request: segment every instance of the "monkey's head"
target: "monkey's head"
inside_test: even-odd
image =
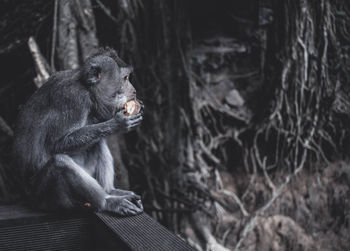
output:
[[[83,84],[87,87],[90,93],[94,115],[100,120],[108,120],[118,111],[124,108],[125,103],[128,101],[136,98],[136,90],[130,82],[129,77],[133,69],[132,67],[127,65],[119,58],[114,50],[108,49],[101,51],[95,55],[87,59],[81,71]]]

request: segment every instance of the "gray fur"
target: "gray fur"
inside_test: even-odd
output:
[[[126,116],[123,106],[127,100],[136,98],[136,92],[126,76],[130,73],[130,68],[124,66],[113,50],[107,50],[89,58],[81,69],[56,73],[29,99],[20,112],[17,123],[13,148],[14,158],[18,173],[22,179],[23,186],[26,197],[33,206],[47,210],[78,209],[89,203],[96,211],[108,211],[121,215],[132,215],[142,212],[143,208],[139,196],[130,191],[119,190],[114,188],[114,178],[113,159],[104,137],[119,132],[127,132],[136,128],[142,122],[142,113],[132,116]]]

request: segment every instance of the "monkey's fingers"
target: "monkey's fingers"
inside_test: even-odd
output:
[[[131,194],[129,195],[124,195],[123,197],[128,200],[132,202],[136,201],[141,199],[141,196],[136,194]]]
[[[135,196],[132,196],[130,201],[134,203],[137,207],[143,210],[143,206],[141,200],[141,196],[135,194]]]
[[[140,117],[134,120],[128,121],[128,131],[135,129],[136,129],[137,126],[141,124],[143,118],[142,117],[141,115]]]
[[[138,200],[137,202],[136,200],[136,204],[138,207],[139,208],[143,211],[143,205],[141,201],[142,200]]]
[[[139,213],[143,212],[143,209],[142,209],[138,207],[134,204],[128,200],[123,200],[123,206],[127,207],[131,212],[134,212]]]
[[[121,216],[131,216],[139,214],[139,212],[133,209],[131,209],[127,207],[119,207],[121,208],[117,209],[115,213],[116,213]]]
[[[143,116],[140,114],[139,116],[134,118],[129,121],[132,123],[141,122],[143,120]]]
[[[124,115],[126,111],[125,108],[122,108],[122,109],[116,112],[115,115]]]
[[[140,200],[141,198],[141,196],[136,194],[133,195],[133,200]]]
[[[137,100],[139,103],[141,107],[140,113],[141,111],[142,113],[145,107],[144,104],[141,100],[137,99]]]
[[[135,115],[130,115],[129,118],[129,120],[136,120],[140,118],[141,117],[142,119],[142,113],[139,113]]]

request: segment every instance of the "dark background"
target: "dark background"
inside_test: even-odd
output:
[[[1,0],[0,5],[0,200],[7,202],[19,200],[16,174],[11,167],[10,150],[16,116],[20,108],[44,80],[33,81],[42,74],[28,47],[29,36],[34,38],[42,56],[41,61],[47,74],[81,65],[85,58],[99,47],[108,46],[116,50],[122,59],[135,67],[132,81],[146,107],[143,124],[137,131],[124,135],[113,135],[108,140],[116,162],[117,186],[131,189],[142,195],[146,212],[200,250],[346,250],[349,246],[350,180],[349,151],[350,113],[349,82],[350,6],[347,0],[245,0],[165,0],[131,0],[17,1]],[[68,47],[65,40],[76,46]]]

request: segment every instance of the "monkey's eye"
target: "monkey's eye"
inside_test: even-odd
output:
[[[125,81],[129,80],[129,75],[127,75],[123,77],[124,82]]]

